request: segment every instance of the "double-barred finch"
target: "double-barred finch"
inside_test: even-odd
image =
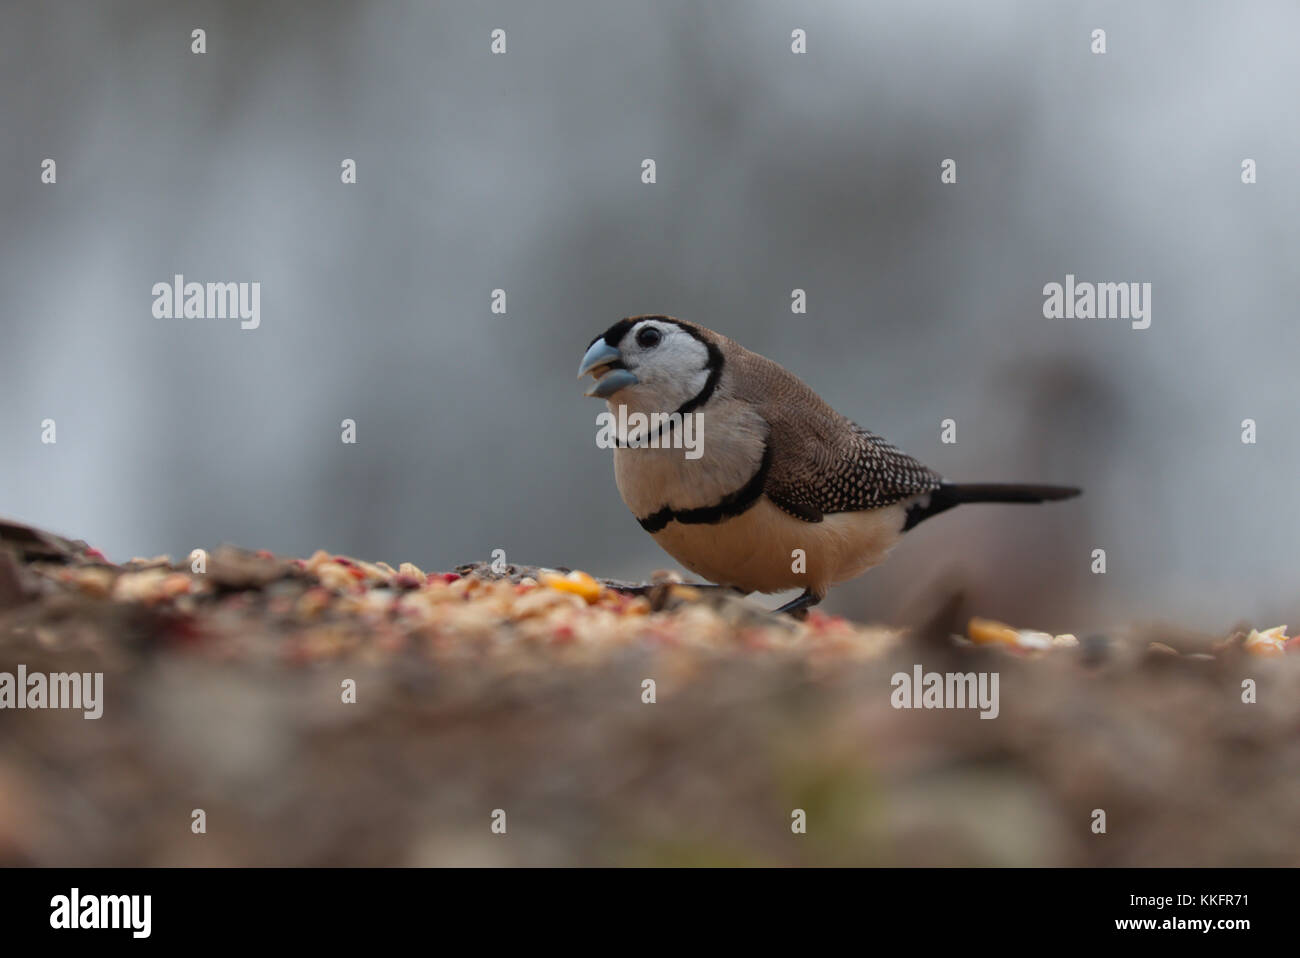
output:
[[[596,381],[586,394],[606,400],[613,414],[654,416],[661,434],[651,443],[646,430],[622,437],[614,452],[615,478],[624,502],[661,547],[687,568],[712,582],[750,593],[804,588],[803,594],[777,611],[799,612],[821,601],[829,589],[879,563],[902,534],[927,518],[966,502],[1035,503],[1077,496],[1078,488],[1022,484],[953,484],[882,439],[834,411],[811,388],[781,366],[704,327],[663,315],[621,319],[590,344],[577,375],[594,374]],[[701,414],[703,431],[699,458],[689,458],[670,433],[681,421],[661,414]]]

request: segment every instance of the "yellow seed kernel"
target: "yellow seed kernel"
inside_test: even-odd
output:
[[[992,620],[977,617],[973,617],[968,624],[967,632],[969,639],[978,644],[1001,644],[1014,645],[1018,644],[1019,634],[1017,630],[1003,623]]]
[[[542,573],[542,583],[553,589],[574,594],[579,596],[589,603],[593,603],[598,600],[603,590],[602,586],[592,577],[587,573],[575,570],[566,576],[550,573]]]

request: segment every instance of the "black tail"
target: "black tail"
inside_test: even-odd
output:
[[[1018,484],[951,484],[945,483],[929,495],[928,501],[918,503],[908,509],[904,532],[924,520],[961,504],[972,503],[1037,503],[1071,498],[1080,495],[1081,490],[1077,488],[1048,485]]]

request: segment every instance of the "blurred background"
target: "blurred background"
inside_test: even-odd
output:
[[[964,587],[982,612],[1031,627],[1080,630],[1138,617],[1221,629],[1242,618],[1284,622],[1296,612],[1294,490],[1300,459],[1294,416],[1298,121],[1300,7],[1284,3],[968,3],[586,2],[7,3],[0,13],[0,514],[88,540],[115,560],[229,543],[302,556],[318,548],[442,570],[505,549],[508,559],[634,579],[671,565],[620,502],[608,451],[595,447],[597,404],[573,377],[587,341],[625,314],[666,313],[703,323],[786,365],[840,410],[953,479],[1078,483],[1086,497],[1057,507],[963,509],[919,528],[883,567],[833,593],[829,610],[901,622],[938,590]],[[237,322],[154,319],[151,287],[178,272],[195,281],[261,282],[261,328],[242,332]],[[1042,287],[1065,278],[1153,284],[1152,325],[1042,318]],[[1092,549],[1107,550],[1107,575],[1089,573]],[[357,161],[357,185],[339,183],[343,158]],[[807,30],[808,54],[790,53],[792,29]],[[790,313],[793,288],[807,290],[808,314]],[[944,158],[957,160],[957,185],[939,183]],[[489,53],[492,29],[507,31],[507,54]],[[357,421],[357,445],[339,442],[343,418]],[[44,158],[57,160],[57,186],[39,181]],[[1241,443],[1242,419],[1258,421],[1258,444]],[[1108,53],[1089,52],[1092,29],[1106,29]],[[207,54],[190,53],[192,29],[207,30]],[[1240,183],[1245,157],[1258,162],[1258,184]],[[939,442],[943,419],[957,420],[957,444]],[[490,312],[492,289],[507,290],[507,314]],[[656,160],[658,183],[640,183],[642,159]],[[43,419],[57,421],[57,445],[40,443]]]

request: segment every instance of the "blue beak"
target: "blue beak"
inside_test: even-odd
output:
[[[599,339],[591,345],[584,355],[578,371],[578,378],[596,369],[597,382],[584,394],[591,397],[604,399],[626,387],[633,385],[639,382],[636,376],[626,368],[611,368],[600,372],[600,367],[608,367],[622,362],[622,354],[616,347],[608,345],[603,339]]]

